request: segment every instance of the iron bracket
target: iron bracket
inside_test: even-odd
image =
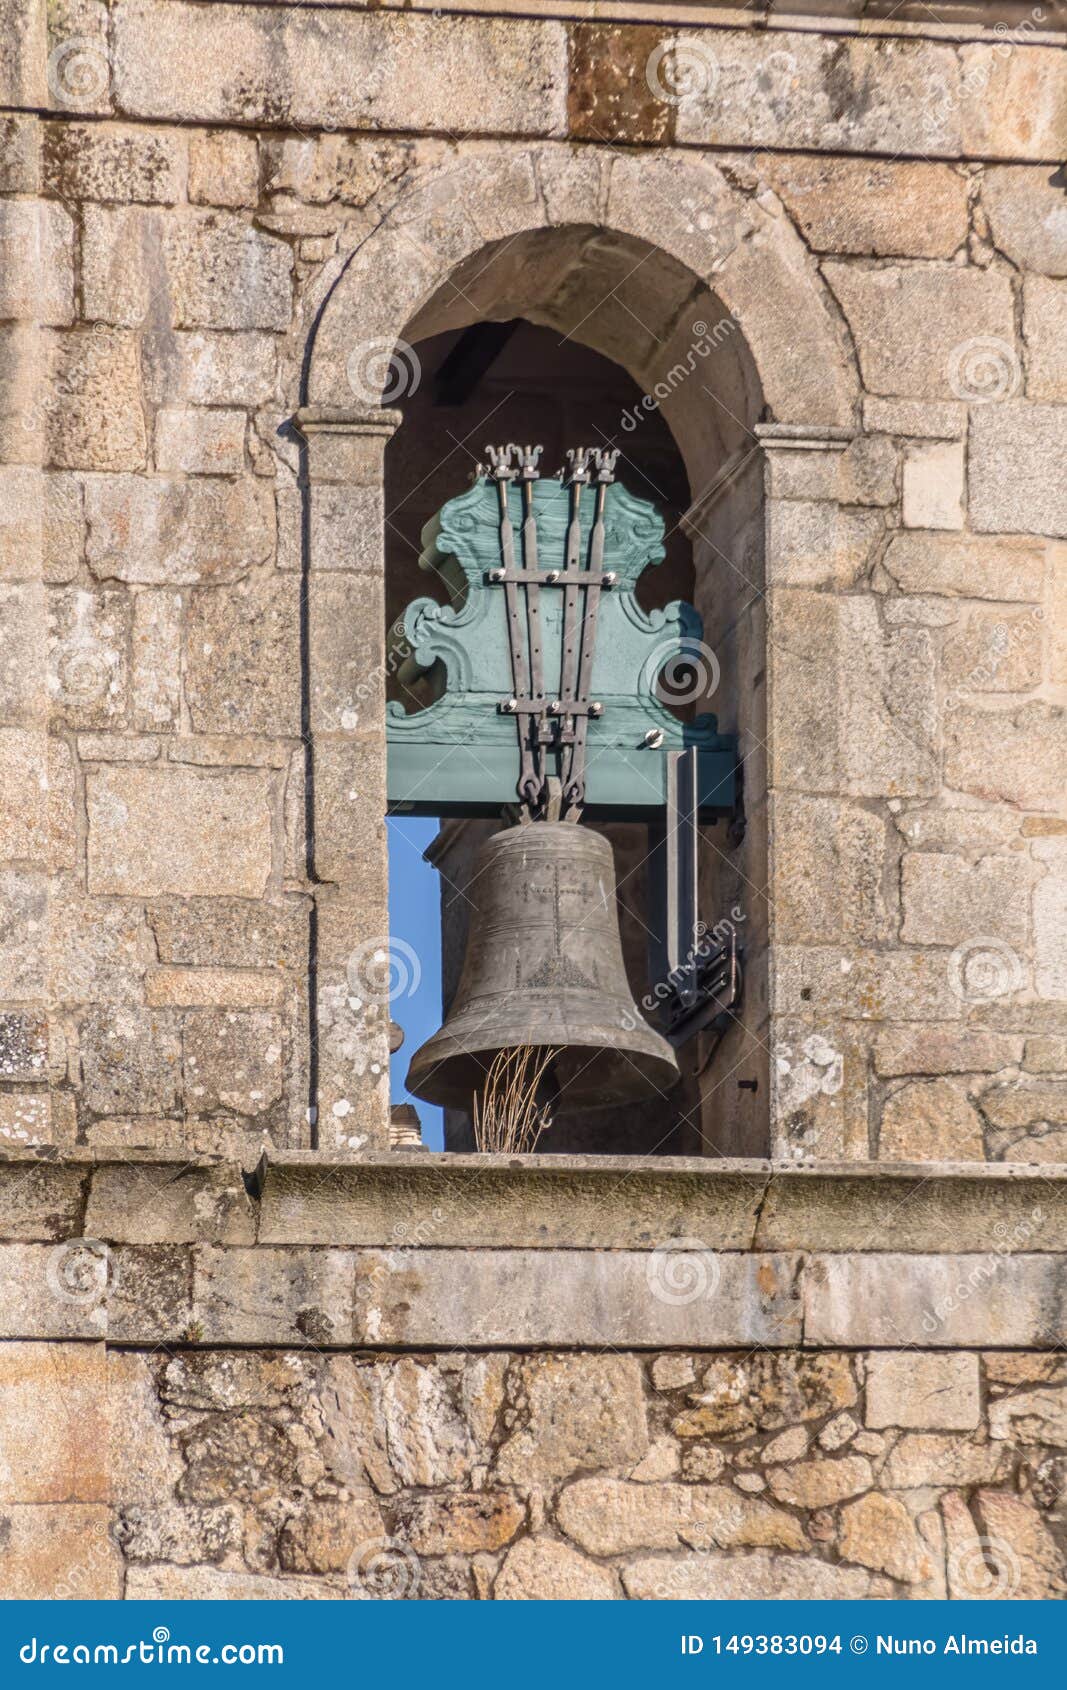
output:
[[[698,851],[699,847],[699,758],[695,747],[667,753],[667,800],[661,825],[650,829],[650,923],[653,933],[651,970],[666,1035],[675,1046],[687,1042],[740,999],[740,961],[733,923],[722,922],[710,932],[699,919]]]

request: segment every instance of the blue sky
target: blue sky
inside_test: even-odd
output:
[[[390,1007],[393,1019],[404,1029],[405,1041],[391,1061],[391,1095],[393,1102],[412,1102],[418,1109],[426,1145],[433,1149],[443,1149],[443,1110],[411,1096],[404,1088],[404,1079],[411,1056],[422,1042],[438,1029],[441,1023],[440,920],[439,874],[423,858],[422,854],[440,829],[436,818],[390,817],[387,822],[389,853],[389,914],[391,939],[411,948],[418,960],[418,968],[408,972],[415,989],[397,996]]]

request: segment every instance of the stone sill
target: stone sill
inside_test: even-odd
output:
[[[888,1165],[854,1164],[793,1165],[743,1159],[530,1156],[509,1158],[400,1152],[324,1164],[311,1153],[269,1158],[259,1172],[259,1243],[346,1244],[383,1247],[651,1250],[668,1238],[699,1238],[712,1250],[978,1251],[1018,1232],[1031,1252],[1067,1250],[1067,1167],[931,1163]]]
[[[1061,0],[1045,0],[1042,27],[1037,27],[1029,0],[941,0],[935,17],[927,0],[760,0],[748,7],[733,0],[598,0],[594,10],[577,0],[379,0],[373,9],[439,16],[443,13],[506,18],[510,17],[591,24],[651,25],[690,29],[706,28],[791,31],[921,38],[959,43],[988,40],[996,24],[1023,30],[1018,41],[1026,45],[1061,44],[1067,18]],[[367,0],[317,0],[321,6],[337,10],[368,11]],[[308,0],[252,0],[252,4],[284,8],[305,6]]]
[[[485,1156],[403,1151],[346,1155],[294,1151],[265,1156],[252,1176],[225,1158],[76,1148],[4,1152],[0,1157],[0,1240],[47,1242],[82,1236],[116,1244],[184,1243],[398,1249],[654,1250],[667,1239],[696,1238],[712,1251],[924,1252],[953,1253],[1020,1248],[1032,1253],[1067,1251],[1067,1166],[1050,1164],[870,1163],[785,1164],[756,1159],[640,1158],[604,1156]]]

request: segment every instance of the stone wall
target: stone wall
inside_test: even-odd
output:
[[[48,8],[20,0],[10,13],[2,183],[5,430],[0,488],[5,652],[0,703],[3,1063],[0,1129],[10,1143],[118,1143],[257,1153],[261,1144],[350,1148],[387,1141],[387,1018],[364,965],[386,941],[382,744],[381,509],[380,359],[464,259],[538,231],[605,227],[658,249],[631,281],[610,272],[610,243],[572,245],[562,271],[485,260],[476,309],[527,309],[619,357],[646,386],[684,350],[709,285],[738,333],[716,364],[714,404],[685,382],[663,402],[695,482],[700,592],[731,688],[719,710],[741,726],[746,842],[715,846],[716,893],[743,895],[751,940],[750,1023],[711,1078],[701,1109],[708,1148],[810,1157],[1062,1157],[1065,1100],[1064,615],[1064,374],[1063,111],[1059,38],[1022,17],[948,41],[911,20],[854,33],[712,27],[675,40],[658,27],[271,6],[153,4],[148,0]],[[763,542],[718,507],[737,441],[751,458],[758,418],[766,506]],[[307,398],[333,418],[303,449],[294,422]],[[636,331],[658,299],[671,302],[654,341]],[[762,1071],[758,1094],[737,1090],[738,1063]]]
[[[6,1456],[0,1501],[0,1580],[5,1595],[152,1598],[503,1599],[1014,1598],[1062,1597],[1066,1367],[1055,1352],[825,1351],[806,1356],[746,1352],[319,1354],[312,1350],[106,1351],[102,1344],[10,1343],[0,1347],[0,1429]]]
[[[0,1583],[4,1595],[353,1598],[1045,1597],[1063,1595],[1067,1377],[1061,1349],[1067,1182],[1045,1170],[799,1169],[679,1158],[641,1168],[624,1158],[520,1157],[501,1167],[476,1156],[355,1156],[326,1170],[313,1154],[267,1163],[249,1186],[233,1163],[120,1159],[84,1152],[60,1162],[34,1154],[0,1167]]]
[[[536,18],[473,10],[129,0],[0,0],[0,1172],[0,1579],[7,1594],[941,1595],[1063,1593],[1052,1537],[1063,1511],[1062,1164],[1067,1136],[1067,361],[1063,9],[859,6],[763,17],[718,6],[608,4],[593,24],[559,0]],[[582,339],[655,393],[690,474],[697,592],[726,691],[711,704],[741,737],[745,805],[707,863],[708,897],[743,904],[751,940],[746,1019],[710,1069],[699,1115],[705,1148],[777,1161],[492,1169],[374,1156],[388,1146],[388,1005],[376,983],[386,920],[383,455],[419,336],[516,313]],[[726,326],[704,382],[679,379],[701,323]]]

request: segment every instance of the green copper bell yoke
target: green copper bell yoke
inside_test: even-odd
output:
[[[615,454],[572,452],[566,480],[537,476],[538,447],[491,449],[489,466],[468,490],[448,501],[424,529],[420,567],[444,582],[451,603],[414,599],[392,633],[388,662],[412,683],[439,664],[444,684],[431,704],[413,714],[391,701],[387,715],[389,811],[409,814],[489,816],[528,798],[538,773],[531,768],[531,744],[545,772],[567,785],[569,771],[578,773],[568,801],[595,820],[622,819],[656,822],[668,804],[671,753],[693,751],[698,812],[703,820],[734,809],[737,759],[735,738],[719,734],[712,714],[683,723],[655,695],[664,666],[701,653],[702,621],[692,605],[679,601],[647,613],[637,603],[634,590],[643,571],[664,559],[664,522],[656,508],[611,479]],[[574,627],[586,630],[585,649],[575,648]],[[525,712],[535,723],[515,722]]]

